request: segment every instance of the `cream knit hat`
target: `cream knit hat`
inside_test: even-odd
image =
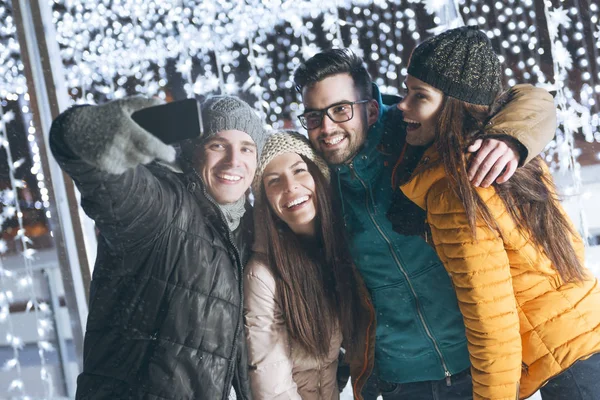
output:
[[[256,201],[260,195],[260,191],[262,182],[262,177],[266,167],[273,159],[282,154],[289,153],[295,153],[305,157],[315,163],[326,179],[329,180],[330,176],[329,168],[324,160],[313,150],[308,139],[299,133],[294,131],[279,131],[268,136],[258,163],[252,187]]]

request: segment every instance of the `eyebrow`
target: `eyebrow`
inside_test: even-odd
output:
[[[227,144],[231,143],[230,142],[229,140],[216,136],[208,139],[204,144],[208,144],[216,142]],[[255,148],[257,148],[256,144],[252,141],[249,141],[245,140],[241,142],[242,145],[247,146],[251,146]]]
[[[247,146],[251,146],[257,148],[256,144],[254,142],[250,141],[243,141],[242,144]]]
[[[405,83],[407,82],[403,82],[403,85],[404,87],[414,91],[417,91],[430,92],[430,90],[423,86],[415,85],[414,85],[411,87],[410,87]]]
[[[300,164],[304,164],[306,163],[302,160],[300,160],[296,162],[295,163],[288,167],[288,169],[292,169],[299,165]],[[277,176],[278,174],[275,172],[271,172],[269,173],[265,173],[262,178],[273,175]]]
[[[306,113],[307,112],[322,111],[334,106],[341,104],[354,102],[355,101],[347,100],[340,100],[340,101],[333,103],[325,107],[320,109],[314,108],[305,108],[304,112]]]

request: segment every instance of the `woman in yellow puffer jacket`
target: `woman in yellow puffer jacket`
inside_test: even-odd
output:
[[[404,234],[421,234],[433,245],[452,279],[465,324],[472,367],[473,399],[505,399],[526,398],[541,388],[542,399],[600,399],[600,284],[584,266],[583,244],[556,197],[552,179],[543,161],[538,157],[516,171],[510,167],[504,175],[515,173],[509,182],[488,187],[472,187],[466,171],[468,157],[465,148],[477,138],[493,112],[492,106],[501,87],[501,66],[486,35],[471,27],[460,27],[426,40],[413,51],[408,69],[406,96],[398,106],[407,124],[407,143],[424,149],[423,157],[400,187],[389,215],[395,229]],[[391,210],[407,209],[412,202],[416,213],[422,215],[423,227],[414,223],[404,225],[401,214]],[[540,121],[527,121],[533,125]]]

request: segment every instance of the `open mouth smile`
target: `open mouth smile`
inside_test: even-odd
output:
[[[422,124],[416,121],[405,118],[404,121],[408,125],[406,129],[411,130],[418,129],[421,125]]]
[[[242,178],[242,177],[235,175],[228,174],[224,173],[220,174],[218,174],[217,177],[222,180],[224,180],[230,182],[237,182],[241,180]]]
[[[307,203],[310,198],[310,196],[306,195],[297,198],[285,204],[284,205],[285,208],[289,210],[295,209],[299,208],[306,203]]]
[[[332,147],[337,145],[346,139],[345,135],[338,134],[340,135],[336,135],[325,138],[322,139],[322,143],[324,143],[326,147]]]

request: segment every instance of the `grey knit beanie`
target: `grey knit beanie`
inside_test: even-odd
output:
[[[257,154],[261,154],[267,135],[263,123],[254,110],[244,101],[239,98],[231,96],[213,96],[205,99],[201,106],[205,138],[209,138],[221,131],[228,130],[238,130],[247,133],[253,140],[257,147]]]
[[[252,187],[255,198],[258,200],[264,171],[267,166],[273,159],[282,154],[289,153],[295,153],[305,157],[314,163],[319,169],[328,181],[330,177],[329,168],[326,163],[314,150],[311,146],[309,141],[306,137],[299,133],[294,131],[285,130],[276,132],[268,136],[263,150],[259,159]]]
[[[493,49],[488,37],[476,27],[470,26],[465,26],[449,30],[426,40],[414,49],[409,62],[408,74],[440,90],[446,95],[469,103],[483,105],[491,105],[501,89],[501,77],[502,73],[500,62]]]

